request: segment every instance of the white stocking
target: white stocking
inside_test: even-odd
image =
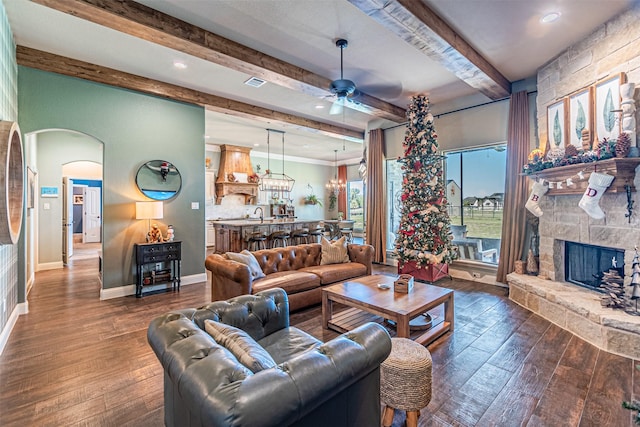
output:
[[[602,219],[606,216],[599,205],[599,201],[606,190],[611,184],[615,177],[610,175],[594,172],[589,176],[589,185],[578,205],[591,217],[595,219]]]
[[[542,196],[548,191],[548,186],[546,186],[541,182],[536,181],[533,186],[531,193],[525,206],[531,213],[537,217],[543,216],[543,212],[539,205],[539,201]]]

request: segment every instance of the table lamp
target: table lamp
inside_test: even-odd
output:
[[[163,219],[163,202],[159,201],[154,201],[152,202],[136,202],[136,219],[146,219],[148,222],[148,230],[151,231],[150,222],[151,219]]]

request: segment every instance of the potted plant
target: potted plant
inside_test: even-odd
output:
[[[330,200],[329,210],[332,211],[336,208],[337,199],[337,195],[336,192],[331,191],[329,195],[329,202]]]
[[[308,205],[318,205],[321,207],[323,206],[321,200],[314,194],[310,194],[304,197],[304,203]]]

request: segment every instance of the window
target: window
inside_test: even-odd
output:
[[[401,164],[395,159],[386,160],[387,190],[387,203],[388,207],[387,212],[387,229],[388,233],[387,240],[387,250],[390,251],[394,250],[395,244],[396,233],[399,227],[401,216],[401,209],[400,196],[402,193],[402,175]]]
[[[445,152],[446,194],[454,239],[454,243],[459,247],[461,259],[497,264],[499,255],[502,225],[506,160],[506,144],[466,150]]]
[[[363,180],[357,181],[349,181],[347,185],[347,218],[355,221],[354,226],[354,232],[358,233],[362,233],[364,229],[364,189]]]
[[[444,152],[445,188],[454,243],[458,246],[461,259],[497,265],[499,254],[501,237],[506,161],[506,143],[492,146],[466,150]],[[387,251],[393,251],[401,214],[400,196],[402,189],[402,172],[400,163],[395,159],[386,160],[388,210],[387,215],[388,236],[387,241]]]

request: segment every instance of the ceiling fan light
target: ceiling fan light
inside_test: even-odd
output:
[[[345,97],[354,93],[356,86],[354,82],[350,80],[346,79],[337,79],[339,80],[332,81],[330,87],[330,91],[335,94],[339,97]]]

